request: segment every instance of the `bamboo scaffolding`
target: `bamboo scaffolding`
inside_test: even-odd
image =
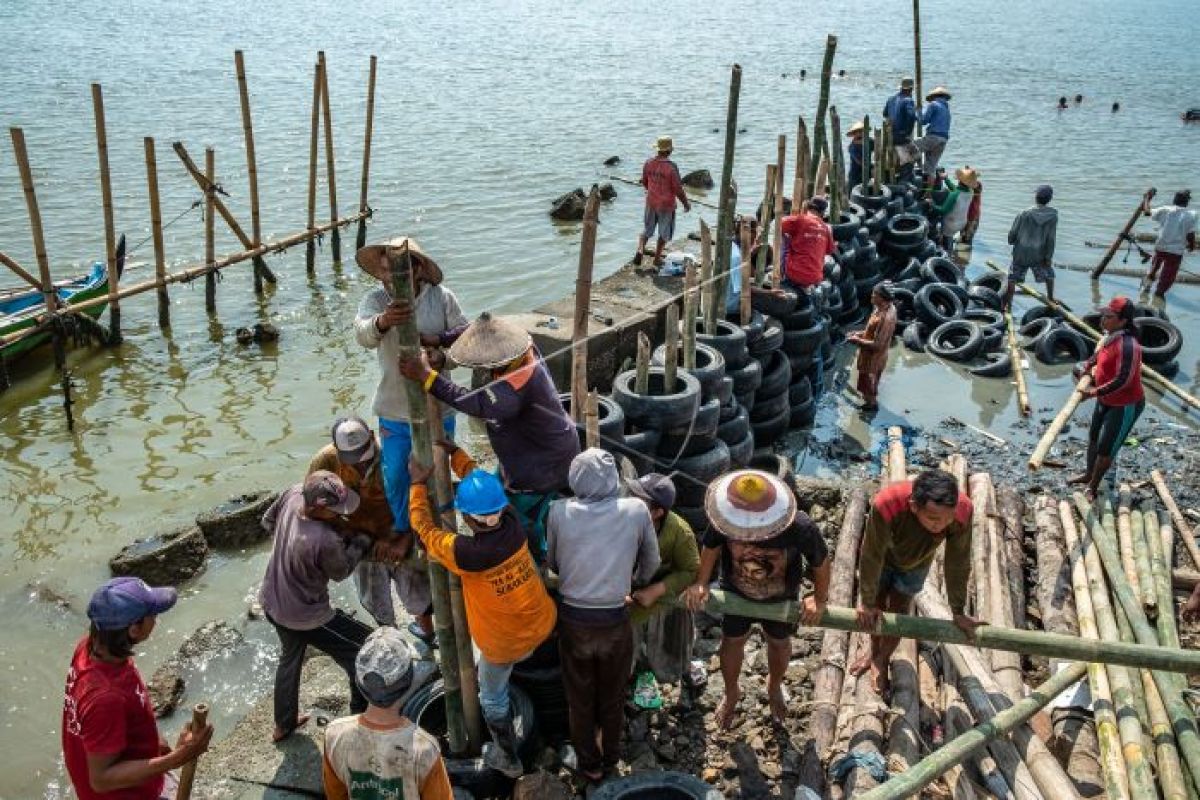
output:
[[[235,50],[235,68],[239,92],[241,115],[243,127],[247,163],[249,196],[251,209],[251,243],[254,248],[261,244],[262,236],[257,173],[253,128],[243,51]],[[256,296],[263,293],[263,280],[265,276],[259,266],[255,265],[253,273],[253,285]]]
[[[153,248],[154,252],[158,318],[159,327],[165,329],[170,327],[170,302],[166,282],[166,270],[165,253],[155,147],[155,140],[151,137],[144,137],[144,149],[151,216]]]
[[[715,257],[713,301],[706,314],[706,330],[710,335],[715,334],[718,307],[723,306],[728,288],[728,280],[735,279],[728,274],[730,270],[735,198],[733,184],[733,172],[742,68],[738,63],[732,66],[728,100],[721,177],[719,192],[717,236]],[[748,260],[748,254],[742,260]]]
[[[209,268],[205,273],[205,307],[208,314],[216,313],[216,271],[210,268],[216,259],[215,252],[215,201],[216,197],[215,152],[211,147],[205,150],[205,179],[206,183],[204,225],[204,261]]]
[[[361,178],[359,212],[365,212],[368,208],[368,192],[375,95],[377,64],[377,59],[376,55],[370,55],[369,70],[362,173]],[[366,224],[365,217],[360,220],[356,240],[356,249],[360,249],[366,245]]]
[[[324,51],[318,51],[318,60],[321,66],[321,103],[326,161],[326,169],[330,208],[330,220],[338,219],[333,131],[330,106],[330,98],[327,63]],[[331,252],[335,267],[341,264],[340,232],[335,227],[331,233]]]
[[[307,211],[307,228],[311,231],[315,229],[318,151],[320,120],[321,82],[321,65],[319,61],[314,67],[313,98],[311,111]],[[308,239],[306,247],[306,270],[309,275],[315,274],[315,237]]]
[[[1010,311],[1006,311],[1004,315],[1008,348],[1016,385],[1019,409],[1022,416],[1030,416],[1032,410],[1025,375],[1024,360],[1017,340],[1014,322]]]
[[[584,418],[587,389],[588,337],[591,291],[599,205],[599,193],[597,187],[593,186],[586,201],[577,274],[572,335],[571,411],[575,422],[582,422]]]
[[[116,236],[107,143],[106,124],[102,90],[100,84],[94,82],[91,86],[99,164],[99,175],[103,209],[106,255],[109,313],[110,311],[109,344],[118,345],[122,342],[119,285],[119,277],[116,260]]]
[[[1191,527],[1181,512],[1165,480],[1163,473],[1156,468],[1150,474],[1155,489],[1167,510],[1174,527],[1178,534],[1195,566],[1200,569],[1200,548],[1197,544]]]

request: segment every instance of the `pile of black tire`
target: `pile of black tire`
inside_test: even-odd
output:
[[[1089,357],[1095,347],[1092,340],[1074,329],[1059,311],[1039,305],[1022,315],[1019,329],[1022,339],[1022,346],[1031,351],[1039,361],[1049,364],[1076,363]],[[1177,374],[1179,367],[1177,357],[1182,347],[1182,334],[1178,327],[1170,322],[1165,312],[1147,305],[1134,304],[1134,323],[1142,349],[1142,362],[1169,378]],[[1099,313],[1082,315],[1083,322],[1096,331],[1100,330]]]

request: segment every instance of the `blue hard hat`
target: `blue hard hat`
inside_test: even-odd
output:
[[[460,483],[456,492],[454,506],[459,512],[476,516],[484,516],[497,513],[508,505],[508,500],[501,482],[497,476],[490,472],[478,468],[472,470]]]

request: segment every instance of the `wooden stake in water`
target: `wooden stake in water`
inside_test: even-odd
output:
[[[251,208],[251,239],[253,247],[258,247],[262,240],[259,198],[253,128],[243,54],[242,50],[235,50],[235,66],[239,93],[247,162],[249,193]],[[256,263],[254,267],[254,293],[261,294],[263,290],[263,272]]]
[[[205,264],[207,269],[205,276],[205,305],[207,313],[212,314],[216,312],[216,271],[213,267],[215,260],[215,201],[216,197],[215,182],[215,151],[211,148],[207,148],[205,155],[206,198],[204,224],[205,246]]]
[[[740,324],[744,326],[749,325],[752,319],[752,300],[753,264],[750,257],[751,249],[751,240],[748,223],[743,222],[738,227],[741,256],[739,275],[735,277],[740,281],[739,288],[739,316]]]
[[[696,331],[698,312],[697,282],[696,265],[689,259],[685,264],[683,308],[684,307],[682,330],[684,368],[690,370],[695,369],[695,357]]]
[[[314,69],[313,100],[311,114],[309,161],[307,220],[307,226],[310,231],[315,230],[317,176],[321,91],[321,65],[318,61]],[[316,243],[315,238],[310,238],[306,245],[306,270],[311,276],[315,271],[315,255]]]
[[[767,164],[766,168],[764,193],[761,208],[761,223],[757,240],[759,245],[755,266],[755,286],[762,286],[766,279],[768,247],[769,238],[774,209],[774,197],[776,181],[777,168],[775,164]],[[751,251],[744,250],[742,256],[744,261],[749,258],[755,243],[751,241]]]
[[[376,55],[371,55],[370,60],[363,158],[360,194],[360,213],[365,213],[368,209],[368,191],[372,133],[376,78],[377,60]],[[359,220],[356,242],[356,248],[360,249],[366,245],[366,217]]]
[[[170,302],[165,280],[166,276],[165,255],[155,148],[155,140],[151,137],[144,137],[144,148],[148,185],[157,288],[158,323],[161,329],[170,327]]]
[[[826,47],[822,67],[820,91],[814,129],[813,151],[814,171],[813,176],[816,177],[815,164],[825,145],[825,120],[829,102],[829,93],[834,57],[838,41],[835,35],[830,34],[827,38]],[[814,188],[814,195],[819,193]]]
[[[673,393],[676,382],[678,362],[679,318],[678,307],[672,302],[666,309],[666,326],[664,342],[664,393]]]
[[[806,197],[806,190],[809,174],[810,150],[807,129],[803,117],[799,115],[797,127],[797,154],[793,180],[792,207],[792,214],[801,214]]]
[[[325,144],[327,179],[330,204],[330,219],[335,222],[338,218],[336,188],[335,161],[327,64],[324,51],[319,51],[318,57],[321,68],[321,94]],[[341,263],[340,234],[336,226],[331,232],[331,249],[334,265],[339,267]]]
[[[774,203],[774,223],[772,245],[774,264],[772,283],[773,287],[778,288],[782,285],[782,259],[781,255],[782,239],[782,221],[785,215],[784,192],[784,175],[786,156],[786,135],[779,134],[777,144],[777,156],[775,178]],[[763,240],[766,241],[765,230]]]
[[[719,202],[715,264],[716,286],[716,298],[719,304],[723,299],[729,278],[734,214],[733,209],[734,200],[733,173],[741,77],[741,65],[733,64],[728,99]],[[711,309],[706,319],[713,319],[711,327],[715,328],[715,318]]]
[[[829,107],[829,116],[832,140],[829,144],[832,148],[832,154],[829,173],[830,188],[828,197],[829,201],[829,220],[831,224],[836,224],[840,217],[845,200],[845,186],[847,179],[842,151],[840,119],[836,107]]]
[[[588,333],[590,317],[590,300],[599,205],[599,194],[597,186],[593,186],[586,201],[577,274],[573,323],[572,346],[571,410],[573,419],[580,423],[584,418],[587,389],[588,355]]]
[[[100,183],[102,198],[106,248],[106,257],[110,319],[109,343],[113,345],[120,344],[122,340],[119,289],[119,277],[116,259],[116,239],[110,174],[108,157],[106,127],[102,90],[100,84],[94,82],[91,86],[98,151]]]
[[[649,339],[645,332],[639,332],[637,339],[637,350],[635,364],[635,393],[642,395],[647,395],[649,391],[649,375],[651,344]]]

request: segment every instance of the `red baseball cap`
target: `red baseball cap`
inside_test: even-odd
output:
[[[1124,296],[1118,295],[1113,297],[1108,304],[1102,306],[1097,310],[1102,314],[1107,312],[1119,316],[1123,316],[1132,305],[1132,301]]]

